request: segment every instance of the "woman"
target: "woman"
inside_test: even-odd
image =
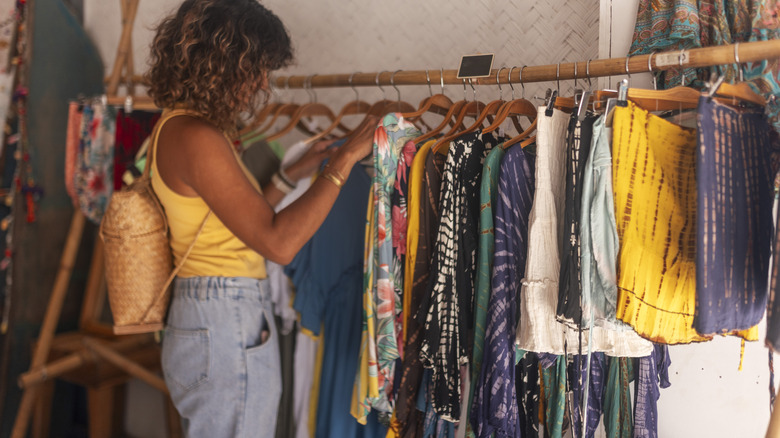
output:
[[[186,0],[177,12],[159,25],[152,45],[151,68],[147,75],[149,92],[158,106],[166,109],[158,125],[159,136],[152,146],[152,185],[166,211],[175,261],[179,264],[191,243],[195,242],[177,277],[163,341],[162,367],[174,403],[182,417],[186,436],[221,437],[273,436],[281,388],[278,349],[265,278],[264,258],[286,265],[324,221],[354,163],[370,153],[374,123],[366,123],[336,152],[327,152],[323,144],[315,147],[261,190],[239,161],[229,137],[240,114],[253,109],[257,95],[266,91],[269,72],[288,65],[292,57],[290,39],[280,19],[254,0]],[[326,157],[330,162],[304,195],[277,214],[273,209],[295,181],[313,172]]]

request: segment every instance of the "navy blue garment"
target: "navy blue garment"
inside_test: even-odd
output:
[[[495,238],[493,274],[488,308],[483,363],[476,389],[470,419],[477,437],[484,438],[494,435],[500,437],[518,436],[520,425],[516,387],[514,337],[518,312],[517,303],[525,270],[528,247],[528,220],[533,202],[535,181],[534,172],[535,157],[516,145],[507,150],[500,165],[497,204],[495,208],[494,227]],[[529,407],[524,407],[524,414]]]
[[[693,326],[699,334],[723,334],[753,327],[760,321],[766,308],[768,275],[773,224],[772,215],[772,190],[770,126],[763,110],[736,109],[710,100],[705,96],[700,99],[697,120],[698,126],[697,169],[697,209],[696,302]]]
[[[357,370],[360,346],[362,321],[362,294],[364,233],[355,231],[365,228],[365,215],[371,179],[363,168],[357,164],[353,169],[328,216],[313,237],[309,240],[285,269],[285,273],[291,278],[296,288],[294,307],[300,314],[302,326],[317,335],[323,326],[323,356],[315,433],[315,437],[385,437],[387,429],[379,424],[375,414],[369,416],[365,426],[359,424],[349,413],[354,380]]]
[[[582,406],[587,405],[587,426],[585,432],[585,438],[593,438],[601,418],[604,406],[603,401],[607,375],[607,356],[601,352],[593,352],[590,358],[590,376],[587,378],[588,364],[587,355],[573,355],[573,360],[568,369],[570,385],[572,389],[574,400],[572,407],[575,426],[573,430],[574,436],[578,438],[583,436],[583,429],[582,424],[584,415],[582,411]],[[588,384],[588,398],[586,403],[583,403],[586,380]]]
[[[653,354],[640,358],[635,381],[634,432],[633,438],[659,438],[657,429],[658,421],[657,402],[660,397],[660,388],[666,388],[670,386],[668,371],[671,362],[667,345],[655,344]]]

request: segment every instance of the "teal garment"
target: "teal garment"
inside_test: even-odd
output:
[[[603,402],[604,424],[607,438],[631,438],[633,434],[633,421],[631,397],[629,384],[633,375],[633,359],[624,357],[608,357],[608,373],[604,389]]]
[[[566,400],[566,381],[567,377],[566,362],[566,357],[562,355],[552,355],[540,354],[540,361],[542,364],[542,374],[541,378],[543,382],[544,388],[543,394],[545,411],[544,416],[544,436],[552,438],[561,437],[563,434],[563,426],[565,414]],[[551,358],[555,358],[552,365],[545,367],[546,363]]]
[[[605,127],[605,119],[602,115],[594,124],[591,151],[583,170],[580,225],[581,287],[581,303],[583,311],[582,325],[587,328],[593,320],[606,320],[612,327],[624,326],[616,317],[617,286],[616,282],[617,260],[619,245],[616,223],[612,183],[611,128]]]
[[[494,229],[493,206],[496,202],[500,164],[505,152],[501,144],[491,150],[484,162],[480,190],[480,204],[478,262],[475,286],[475,309],[474,342],[471,372],[471,388],[468,403],[468,414],[467,418],[471,418],[471,412],[474,394],[481,370],[484,353],[485,330],[491,286],[491,277],[494,254]]]

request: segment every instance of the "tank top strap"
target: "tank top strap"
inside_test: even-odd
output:
[[[185,109],[167,109],[164,110],[153,131],[151,141],[149,145],[149,149],[147,153],[147,157],[143,172],[144,176],[148,177],[153,165],[153,162],[156,158],[156,152],[159,136],[163,126],[166,122],[175,117],[185,115],[199,118],[203,118],[197,112]]]

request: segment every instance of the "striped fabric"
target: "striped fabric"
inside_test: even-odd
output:
[[[435,276],[431,278],[429,289],[430,301],[425,322],[425,333],[420,353],[424,366],[433,370],[432,381],[434,390],[432,401],[437,413],[445,420],[455,422],[459,421],[461,401],[460,365],[469,361],[463,336],[466,323],[469,319],[476,255],[467,253],[468,247],[460,248],[469,232],[476,234],[477,221],[473,219],[472,203],[477,202],[476,210],[478,216],[478,185],[484,159],[487,152],[496,143],[492,136],[483,137],[479,131],[457,138],[450,147],[445,166],[441,190],[440,215],[431,271]],[[472,237],[474,252],[476,249],[476,237]],[[469,303],[468,307],[462,306],[464,301]],[[465,300],[463,294],[470,294]]]
[[[740,335],[749,340],[758,340],[757,325],[766,310],[768,275],[772,233],[772,178],[770,166],[770,126],[763,110],[737,110],[702,96],[698,110],[697,184],[698,188],[696,308],[693,327],[701,334],[723,334],[754,328]]]
[[[695,131],[675,125],[640,108],[629,101],[627,107],[618,107],[614,110],[613,127],[613,189],[615,193],[615,208],[620,248],[618,256],[618,298],[616,312],[618,318],[631,325],[640,335],[657,343],[679,344],[710,339],[697,333],[692,327],[695,304],[696,215],[695,174]]]
[[[534,193],[534,157],[516,145],[508,150],[501,163],[495,215],[495,254],[490,297],[488,306],[483,365],[478,380],[471,419],[477,437],[487,437],[494,432],[499,436],[517,436],[519,424],[515,384],[515,354],[513,345],[514,325],[517,318],[517,291],[524,275],[528,248],[528,220]]]
[[[593,126],[598,116],[591,114],[587,114],[584,120],[580,121],[576,112],[571,117],[569,122],[565,166],[565,202],[563,214],[563,235],[560,241],[560,249],[561,259],[557,313],[559,320],[569,324],[576,328],[582,327],[582,283],[580,227],[581,205],[581,200],[583,196],[583,175],[590,152],[593,133]]]
[[[493,226],[494,206],[496,202],[497,189],[500,165],[505,152],[501,145],[491,150],[484,163],[480,187],[479,241],[477,275],[475,281],[474,337],[471,368],[471,387],[469,394],[467,418],[471,418],[471,414],[476,387],[479,379],[484,353],[485,330],[490,293],[491,281],[494,253],[494,230]]]

